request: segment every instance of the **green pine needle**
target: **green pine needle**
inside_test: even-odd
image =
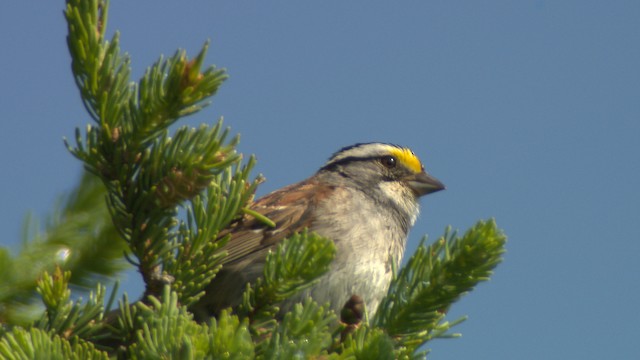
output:
[[[461,237],[447,230],[445,236],[428,246],[423,242],[398,275],[392,282],[387,296],[382,302],[372,324],[382,328],[404,346],[414,349],[433,338],[447,336],[449,328],[464,319],[457,320],[452,323],[442,322],[450,306],[462,296],[472,290],[478,282],[488,280],[494,268],[502,259],[506,237],[497,227],[493,220],[479,222]]]
[[[70,341],[41,329],[33,328],[27,330],[20,328],[14,328],[12,331],[5,334],[0,339],[0,358],[10,360],[26,360],[39,359],[62,360],[108,360],[108,353],[97,350],[92,343],[79,340]]]
[[[259,334],[264,329],[274,327],[273,319],[279,311],[278,303],[314,285],[327,270],[335,255],[335,246],[332,241],[313,233],[308,233],[306,230],[299,234],[295,234],[281,242],[276,249],[268,254],[263,271],[263,278],[258,279],[255,284],[248,285],[243,297],[243,301],[238,311],[239,315],[248,316],[252,319],[252,324]]]
[[[269,341],[262,342],[257,351],[262,358],[269,359],[309,358],[313,355],[319,355],[326,352],[326,349],[332,344],[332,338],[329,329],[335,320],[335,315],[327,309],[319,305],[309,298],[303,304],[296,304],[291,312],[287,313],[283,319],[270,335]]]

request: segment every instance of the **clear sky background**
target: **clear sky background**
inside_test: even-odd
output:
[[[260,189],[260,195],[309,176],[339,147],[365,141],[393,142],[411,147],[448,190],[424,198],[422,214],[411,235],[408,252],[412,252],[422,235],[439,236],[447,225],[464,230],[480,219],[494,217],[509,237],[505,262],[498,267],[492,280],[480,286],[451,309],[451,320],[468,313],[470,319],[456,328],[462,339],[432,341],[432,359],[640,359],[640,306],[640,1],[314,1],[137,1],[112,1],[108,29],[122,31],[121,47],[131,55],[134,79],[161,54],[170,55],[179,47],[194,55],[208,38],[212,40],[207,63],[227,68],[230,76],[209,108],[183,124],[215,123],[220,116],[242,138],[239,151],[259,156],[258,170],[269,179]],[[13,1],[0,3],[0,38],[3,48],[0,60],[0,186],[2,245],[16,245],[26,211],[45,216],[61,193],[70,190],[79,177],[81,166],[63,147],[62,137],[73,137],[74,129],[89,122],[71,76],[61,1]],[[141,293],[133,273],[126,284],[131,294]]]

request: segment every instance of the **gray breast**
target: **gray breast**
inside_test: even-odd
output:
[[[344,188],[336,191],[335,196],[322,203],[317,210],[316,220],[312,225],[311,230],[331,239],[335,242],[337,250],[336,256],[328,273],[323,276],[317,285],[283,305],[283,310],[289,307],[295,302],[301,301],[303,297],[310,295],[320,304],[329,302],[333,310],[338,314],[347,300],[353,295],[359,295],[365,302],[369,316],[374,313],[380,301],[387,291],[392,275],[392,264],[398,266],[403,255],[407,235],[406,228],[401,222],[394,218],[395,214],[379,207],[359,191]]]

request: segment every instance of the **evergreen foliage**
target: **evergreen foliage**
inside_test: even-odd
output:
[[[278,245],[275,251],[267,255],[263,278],[258,279],[255,284],[249,285],[243,296],[243,302],[238,310],[239,314],[250,318],[257,332],[263,333],[268,329],[272,329],[276,324],[275,318],[279,311],[278,303],[287,298],[315,284],[320,276],[326,272],[335,255],[335,247],[332,241],[314,234],[309,234],[305,231],[301,234],[295,234]]]
[[[0,355],[3,359],[12,360],[75,360],[104,360],[109,358],[107,353],[102,351],[96,350],[94,346],[90,343],[79,340],[71,342],[58,336],[38,328],[33,327],[28,330],[21,328],[16,328],[11,332],[5,335],[0,341]]]
[[[92,123],[83,131],[77,128],[73,144],[65,140],[70,152],[83,163],[87,173],[40,234],[36,223],[28,225],[23,246],[15,256],[0,248],[0,359],[103,359],[107,358],[262,359],[305,358],[349,359],[393,358],[408,359],[427,357],[424,344],[433,339],[456,336],[449,329],[464,319],[447,322],[446,313],[454,302],[491,276],[493,268],[501,261],[506,239],[493,220],[480,221],[460,237],[449,228],[436,242],[426,243],[426,238],[395,277],[376,314],[362,315],[357,299],[338,317],[326,306],[308,299],[288,309],[279,308],[279,302],[310,287],[327,271],[336,251],[331,240],[305,231],[285,239],[267,258],[262,278],[246,288],[241,305],[233,312],[229,308],[205,323],[195,322],[190,310],[220,269],[225,253],[219,249],[229,240],[220,232],[242,216],[254,216],[270,227],[274,223],[247,208],[262,177],[250,178],[255,159],[244,160],[235,150],[239,139],[231,136],[219,120],[214,126],[180,127],[171,133],[168,128],[183,117],[203,110],[226,78],[225,70],[203,66],[208,44],[191,60],[183,50],[168,58],[160,57],[137,83],[130,80],[129,56],[120,52],[118,32],[110,40],[105,39],[108,5],[106,0],[67,0],[68,46],[71,54],[73,75]],[[137,268],[146,286],[142,300],[131,303],[125,293],[117,310],[110,311],[113,296],[105,305],[105,285],[130,264]],[[88,292],[87,302],[71,293]]]
[[[43,308],[36,291],[36,281],[44,271],[54,272],[56,265],[61,265],[72,274],[70,283],[79,290],[86,290],[93,287],[93,283],[97,281],[105,283],[118,272],[128,267],[122,256],[126,249],[126,243],[119,238],[113,226],[104,199],[106,192],[99,179],[91,174],[84,174],[74,192],[61,200],[60,205],[47,220],[44,231],[40,231],[37,221],[32,215],[27,218],[20,252],[12,257],[7,249],[0,248],[0,323],[26,325],[38,318]]]

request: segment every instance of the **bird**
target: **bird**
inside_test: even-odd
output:
[[[445,189],[444,184],[426,172],[422,163],[410,148],[388,143],[370,142],[347,146],[334,153],[318,171],[307,179],[271,192],[250,204],[249,208],[273,221],[276,225],[274,229],[255,218],[245,216],[223,233],[230,234],[230,239],[221,249],[227,252],[222,269],[205,289],[205,294],[192,309],[197,318],[202,319],[217,315],[222,309],[239,305],[247,283],[253,282],[262,275],[266,255],[288,236],[306,229],[335,241],[336,255],[327,272],[308,290],[283,302],[280,308],[287,309],[309,296],[321,304],[329,303],[332,310],[339,314],[344,304],[354,295],[361,297],[369,314],[373,314],[388,290],[394,269],[400,264],[410,230],[419,216],[419,197]]]

